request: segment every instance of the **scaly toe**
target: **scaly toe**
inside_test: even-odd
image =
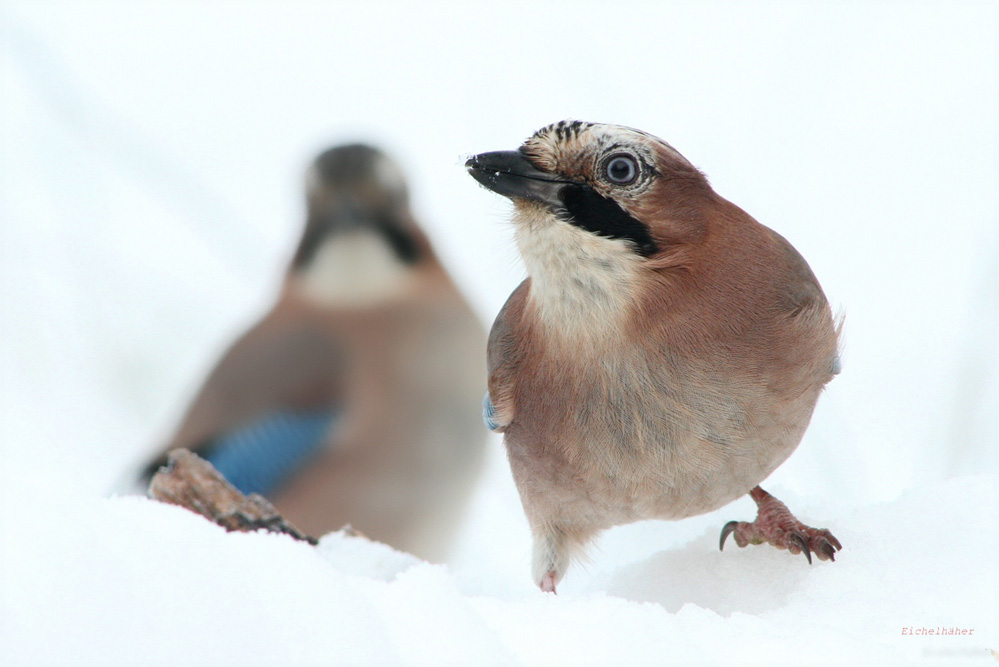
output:
[[[843,547],[838,539],[826,528],[814,528],[798,521],[788,509],[786,505],[758,486],[749,493],[757,505],[757,518],[752,522],[730,521],[723,527],[719,542],[719,548],[723,549],[728,536],[732,535],[738,546],[743,547],[749,544],[760,544],[767,543],[781,549],[786,549],[793,555],[803,553],[809,564],[813,563],[812,554],[820,560],[835,561],[835,553]]]

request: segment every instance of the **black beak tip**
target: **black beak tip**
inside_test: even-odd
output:
[[[495,189],[496,178],[497,174],[494,170],[490,170],[485,168],[478,159],[478,156],[474,156],[466,161],[465,167],[469,175],[482,185],[491,190]]]
[[[494,175],[500,172],[520,175],[526,169],[531,168],[518,151],[494,151],[472,155],[465,161],[465,168],[474,176],[478,174],[485,174]]]
[[[499,170],[496,165],[492,165],[489,159],[490,153],[473,155],[465,161],[465,169],[474,177],[478,180],[486,176],[494,176]]]
[[[527,199],[543,203],[556,208],[561,205],[558,195],[559,191],[567,183],[553,179],[552,175],[542,172],[532,165],[520,151],[495,151],[474,155],[465,162],[466,171],[480,184],[491,191],[515,200]]]

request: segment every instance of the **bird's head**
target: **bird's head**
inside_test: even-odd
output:
[[[566,120],[542,128],[523,143],[518,150],[483,153],[467,160],[466,169],[481,185],[514,201],[517,241],[532,279],[532,289],[551,305],[562,303],[567,313],[573,308],[617,308],[629,300],[628,295],[642,289],[641,281],[653,271],[682,265],[689,254],[684,249],[698,242],[706,232],[704,214],[714,195],[704,175],[667,143],[644,132],[620,126]]]
[[[310,216],[339,218],[344,221],[361,216],[392,215],[408,206],[408,190],[402,171],[387,155],[369,145],[357,143],[337,146],[324,151],[313,160],[306,174],[306,192]]]
[[[691,221],[690,210],[712,192],[703,174],[667,143],[649,134],[622,126],[571,121],[563,121],[544,127],[526,140],[518,150],[483,153],[468,160],[465,165],[472,177],[489,189],[511,198],[522,212],[535,221],[546,220],[549,225],[569,225],[597,237],[608,239],[643,257],[655,256],[667,244],[691,240],[698,232],[696,221]]]
[[[416,224],[409,210],[408,189],[401,170],[388,156],[373,147],[357,143],[337,146],[325,151],[313,160],[306,173],[307,218],[304,232],[292,261],[291,274],[309,295],[328,302],[369,301],[386,292],[388,285],[395,289],[409,270],[432,256],[427,240]]]

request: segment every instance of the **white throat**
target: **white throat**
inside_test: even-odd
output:
[[[398,296],[404,292],[412,276],[411,269],[400,261],[396,254],[379,233],[371,230],[360,230],[335,234],[323,242],[306,268],[298,272],[294,282],[299,292],[307,298],[324,305],[339,306],[372,305]]]
[[[603,238],[554,218],[550,212],[540,207],[517,206],[514,218],[516,225],[516,240],[532,282],[530,295],[548,329],[573,339],[615,334],[620,331],[628,315],[638,290],[642,259],[623,240]]]

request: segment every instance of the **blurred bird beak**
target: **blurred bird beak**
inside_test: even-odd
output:
[[[526,199],[536,201],[555,208],[560,208],[564,206],[559,194],[562,188],[569,183],[537,169],[518,151],[497,151],[479,154],[467,160],[465,166],[471,176],[489,190],[514,199]]]

